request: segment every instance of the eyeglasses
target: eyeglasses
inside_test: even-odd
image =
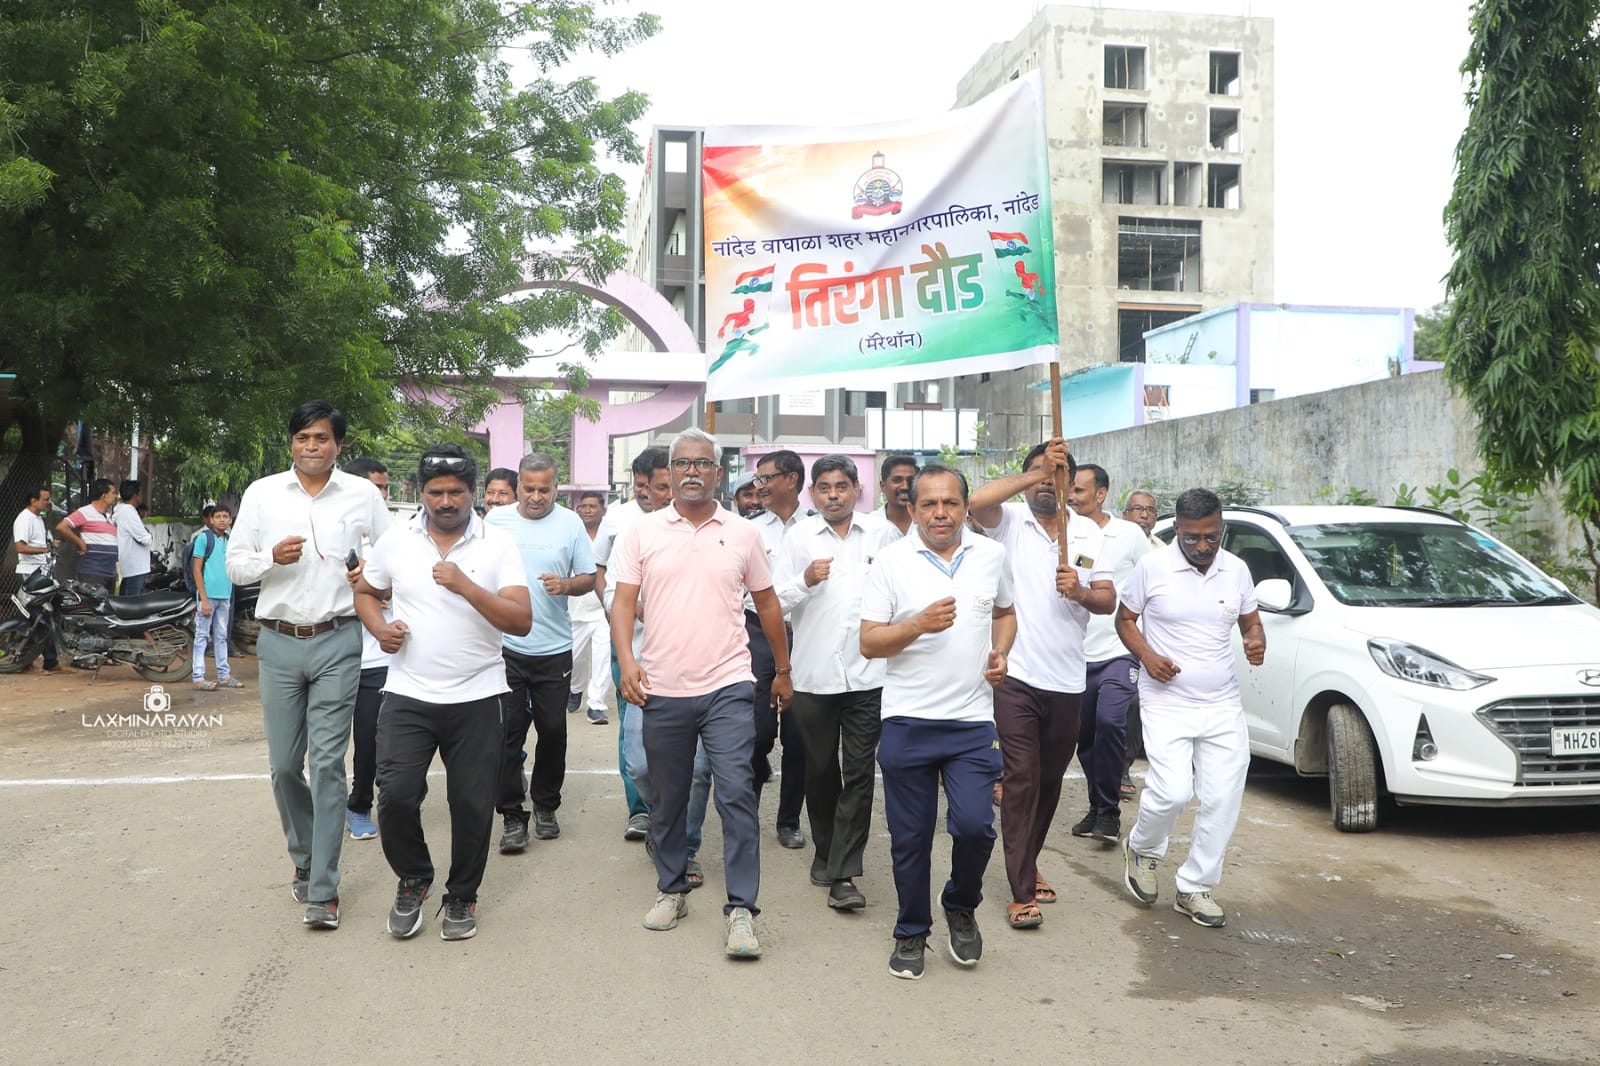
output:
[[[1178,538],[1184,545],[1193,547],[1203,543],[1214,547],[1220,544],[1223,535],[1219,532],[1215,534],[1179,534]]]
[[[753,484],[757,486],[764,486],[776,479],[787,476],[793,472],[775,472],[768,474],[757,474],[753,480]]]
[[[1157,508],[1153,506],[1141,505],[1130,505],[1125,509],[1131,513],[1141,513],[1154,514],[1157,512]]]
[[[470,458],[450,456],[426,456],[421,459],[420,468],[424,474],[435,474],[441,472],[455,474],[464,474],[472,463]]]
[[[675,458],[671,460],[671,468],[681,474],[692,469],[705,474],[718,467],[716,460],[711,458],[697,458],[693,459],[681,458]]]

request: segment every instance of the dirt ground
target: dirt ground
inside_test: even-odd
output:
[[[172,685],[171,713],[204,718],[150,730],[120,728],[110,716],[140,713],[150,686],[127,670],[0,678],[0,875],[17,890],[12,919],[0,928],[0,1063],[324,1063],[366,1061],[562,1063],[628,1061],[943,1063],[996,1061],[1259,1064],[1580,1066],[1600,1061],[1600,810],[1391,809],[1377,834],[1339,835],[1328,822],[1323,785],[1265,766],[1253,772],[1219,897],[1229,913],[1225,930],[1204,930],[1170,910],[1173,858],[1162,865],[1162,900],[1143,910],[1125,896],[1117,849],[1069,836],[1084,796],[1074,774],[1040,867],[1062,895],[1037,931],[1004,928],[1004,875],[997,848],[980,917],[987,953],[975,971],[958,970],[939,949],[920,984],[886,974],[895,905],[880,807],[861,885],[870,903],[860,915],[831,913],[806,877],[809,852],[779,849],[764,817],[761,961],[738,964],[720,956],[721,840],[714,813],[707,823],[707,887],[691,897],[689,916],[669,934],[642,929],[655,878],[641,846],[621,840],[625,811],[615,766],[616,726],[594,727],[572,715],[561,837],[516,856],[490,855],[476,940],[441,943],[431,903],[424,935],[399,943],[382,930],[394,883],[377,842],[345,842],[340,930],[308,932],[287,889],[290,868],[268,789],[253,658],[237,661],[245,691],[210,694]],[[441,781],[424,815],[441,868],[449,845]]]

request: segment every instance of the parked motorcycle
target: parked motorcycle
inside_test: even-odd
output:
[[[245,586],[234,585],[230,647],[245,655],[255,655],[260,625],[256,618],[256,607],[260,592],[260,583],[256,582]]]
[[[107,664],[131,665],[144,679],[154,682],[177,680],[190,674],[194,633],[195,600],[183,588],[130,597],[109,597],[101,586],[56,579],[47,567],[30,575],[12,598],[23,615],[0,624],[0,674],[22,672],[41,654],[48,638],[53,634],[60,657],[78,668],[97,670]]]
[[[184,590],[183,576],[178,567],[176,548],[170,545],[164,552],[151,552],[151,568],[146,579],[145,588],[146,593],[173,589]]]

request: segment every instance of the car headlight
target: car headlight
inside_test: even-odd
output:
[[[1367,642],[1368,650],[1379,669],[1389,676],[1425,685],[1460,691],[1471,690],[1491,682],[1495,678],[1467,670],[1435,654],[1411,644],[1393,640],[1374,638]]]

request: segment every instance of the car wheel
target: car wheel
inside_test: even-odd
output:
[[[1369,726],[1359,709],[1349,704],[1335,704],[1329,708],[1327,730],[1327,759],[1332,820],[1336,828],[1344,832],[1369,832],[1376,828],[1378,819],[1379,779],[1376,746]]]

